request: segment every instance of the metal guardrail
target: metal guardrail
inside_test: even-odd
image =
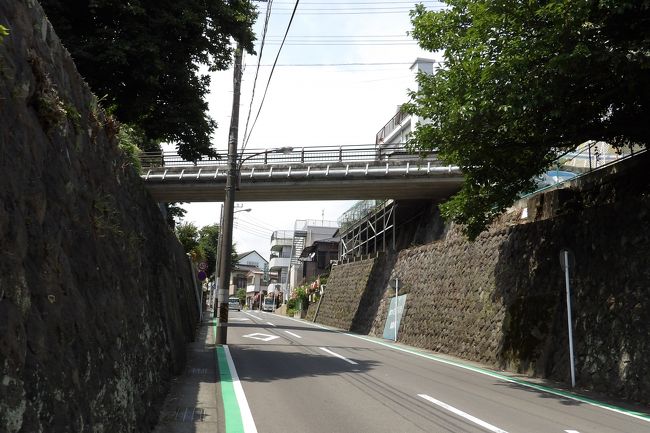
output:
[[[289,153],[280,153],[273,149],[258,149],[240,153],[237,158],[240,166],[260,165],[301,164],[315,164],[355,162],[367,162],[383,160],[408,160],[421,159],[419,155],[410,153],[406,149],[397,152],[393,150],[388,155],[373,145],[350,145],[346,146],[327,146],[295,148]],[[211,158],[194,161],[186,161],[174,152],[143,152],[140,157],[143,169],[163,167],[227,166],[227,157],[217,159]],[[427,160],[435,159],[435,153],[427,155]]]
[[[587,174],[645,152],[647,149],[639,147],[635,148],[633,147],[625,149],[615,149],[603,142],[590,141],[582,144],[572,151],[566,152],[558,156],[554,164],[554,169],[548,170],[540,181],[542,186],[529,193],[523,195],[522,197],[526,197],[576,179]]]

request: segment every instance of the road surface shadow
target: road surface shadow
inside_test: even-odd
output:
[[[261,349],[270,345],[248,346],[236,345],[229,346],[240,380],[254,382],[269,382],[277,380],[292,379],[302,377],[312,377],[338,375],[346,373],[360,373],[370,371],[378,365],[376,361],[359,360],[349,357],[348,359],[357,364],[353,364],[325,352],[314,346],[302,346],[303,352],[287,351],[275,350]]]

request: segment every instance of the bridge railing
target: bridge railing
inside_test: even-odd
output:
[[[347,146],[328,146],[293,148],[291,152],[280,153],[273,149],[254,149],[239,154],[237,159],[241,165],[293,164],[307,164],[349,162],[366,162],[383,160],[420,159],[419,155],[410,153],[405,149],[401,151],[392,150],[387,154],[373,145],[349,145]],[[143,168],[195,166],[227,166],[227,159],[225,154],[220,159],[210,158],[193,161],[187,161],[174,152],[143,152],[140,157]],[[428,160],[435,156],[434,154],[430,154]]]

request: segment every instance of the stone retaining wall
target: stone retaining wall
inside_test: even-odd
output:
[[[559,264],[559,251],[567,246],[575,253],[576,265],[572,274],[574,333],[578,386],[637,402],[650,404],[650,333],[650,179],[647,175],[648,157],[642,156],[574,185],[574,189],[551,191],[519,204],[519,208],[528,207],[528,217],[522,220],[518,211],[508,215],[474,242],[466,241],[456,229],[451,229],[444,240],[399,251],[390,278],[400,277],[400,293],[409,295],[399,331],[400,342],[517,372],[569,382],[569,368],[564,275]],[[386,307],[393,292],[385,285],[372,288],[379,299],[370,311],[375,317],[369,333],[381,337],[387,314]],[[357,294],[333,285],[331,280],[327,293],[333,306]],[[337,272],[348,276],[346,287],[356,287],[368,278],[347,269],[341,265]]]
[[[0,431],[9,433],[60,432],[147,432],[157,420],[159,407],[168,389],[170,379],[184,367],[186,343],[193,338],[199,314],[189,261],[135,172],[115,146],[116,122],[104,114],[35,0],[0,0],[0,23],[10,29],[0,46],[0,246]]]

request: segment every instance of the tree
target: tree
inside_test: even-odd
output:
[[[199,236],[197,226],[190,222],[184,222],[177,225],[175,229],[176,235],[183,247],[186,253],[191,254],[193,261],[197,261],[201,256],[199,249]]]
[[[203,155],[216,156],[216,152],[210,147],[211,136],[217,125],[207,114],[208,105],[205,99],[210,81],[208,76],[200,73],[200,66],[205,65],[212,71],[226,69],[230,63],[233,51],[231,38],[239,41],[248,52],[253,52],[254,35],[252,25],[256,17],[255,8],[250,0],[215,0],[211,1],[191,0],[132,0],[127,2],[116,0],[40,0],[58,35],[72,55],[80,72],[118,120],[143,133],[146,138],[138,147],[146,151],[157,147],[161,141],[176,143],[180,156],[189,160],[196,160]]]
[[[182,202],[174,202],[170,203],[165,203],[166,215],[166,221],[169,227],[174,228],[184,217],[187,211],[181,206]]]
[[[220,228],[218,224],[213,224],[202,227],[199,231],[199,247],[208,266],[206,271],[210,280],[213,280],[216,267],[217,252],[219,247],[219,242]]]
[[[647,146],[650,136],[650,40],[646,37],[650,24],[650,0],[573,0],[523,1],[448,0],[449,8],[434,13],[419,4],[411,14],[414,37],[422,47],[431,51],[442,50],[444,60],[433,75],[418,75],[419,91],[410,93],[411,99],[404,109],[430,121],[419,125],[409,141],[409,146],[416,151],[438,150],[441,160],[458,166],[464,171],[465,182],[461,191],[441,207],[444,216],[464,225],[469,238],[474,238],[522,192],[533,189],[533,178],[544,172],[558,155],[588,140],[602,140],[618,148],[634,144]]]
[[[239,300],[241,305],[245,305],[246,299],[246,289],[240,288],[237,291],[236,295]]]

